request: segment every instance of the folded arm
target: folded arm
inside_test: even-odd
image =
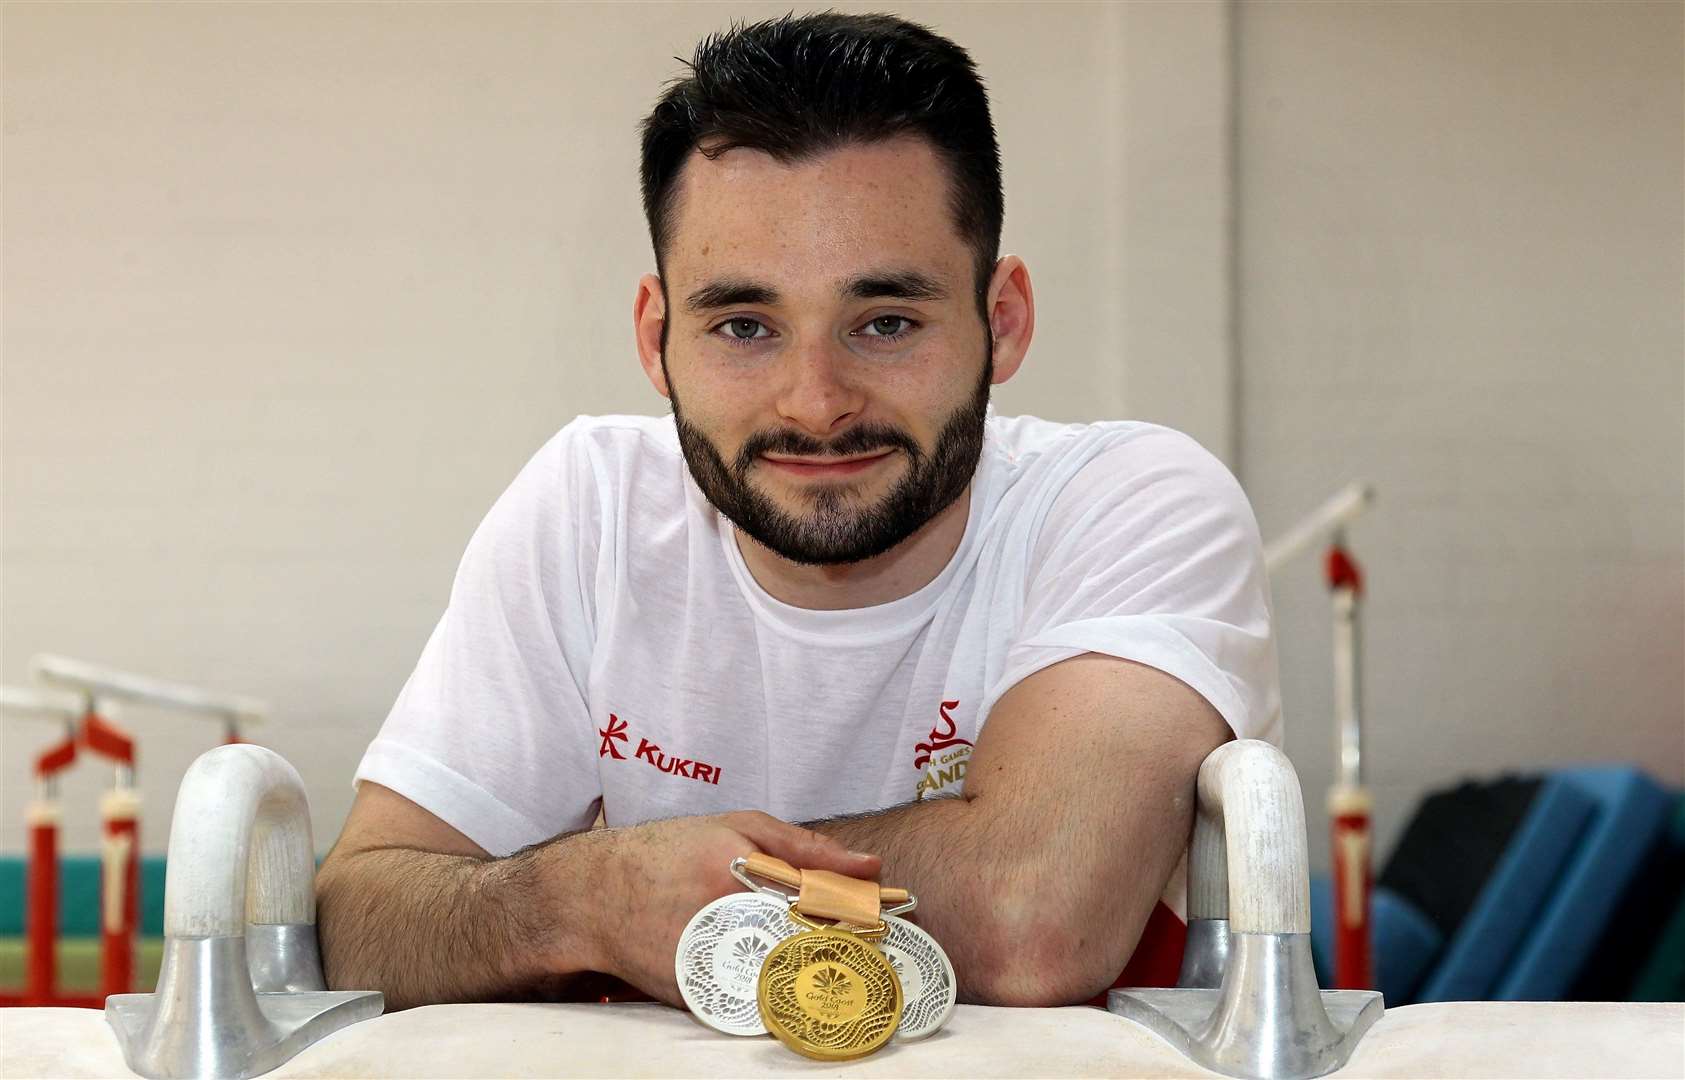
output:
[[[967,764],[963,796],[922,801],[867,816],[813,823],[815,830],[882,857],[882,881],[911,887],[919,897],[918,921],[949,951],[965,1000],[1009,1005],[1059,1005],[1085,1000],[1106,987],[1123,967],[1190,838],[1198,767],[1206,755],[1232,735],[1211,704],[1177,679],[1148,666],[1086,653],[1025,678],[996,703]]]
[[[739,887],[725,869],[733,857],[763,850],[797,865],[870,878],[879,870],[876,858],[849,852],[829,838],[753,811],[655,821],[637,827],[569,832],[498,859],[427,810],[391,790],[364,780],[340,838],[317,875],[318,927],[327,982],[335,989],[381,989],[391,1010],[431,1003],[561,997],[571,993],[578,978],[595,972],[615,976],[665,1001],[679,1002],[672,954],[683,925],[706,903]]]

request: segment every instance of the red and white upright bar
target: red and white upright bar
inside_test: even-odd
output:
[[[102,824],[101,868],[101,996],[129,993],[134,989],[135,952],[139,921],[139,852],[138,817],[140,802],[134,788],[135,748],[134,738],[114,725],[102,712],[110,713],[109,705],[90,708],[83,719],[80,734],[86,750],[114,764],[113,784],[100,799],[99,807]]]
[[[61,775],[75,763],[79,742],[75,723],[85,707],[82,697],[49,691],[0,686],[0,712],[9,720],[29,719],[59,724],[62,737],[36,754],[34,768],[35,796],[26,807],[25,822],[29,837],[29,857],[26,874],[26,981],[18,998],[9,990],[3,995],[6,1002],[34,1005],[62,1005],[58,989],[57,950],[60,882],[58,834],[63,819],[59,792]]]
[[[58,936],[59,881],[58,832],[62,818],[58,796],[59,774],[74,762],[76,747],[74,733],[70,732],[59,742],[38,756],[36,762],[36,795],[25,811],[30,837],[30,856],[28,865],[27,940],[28,958],[25,993],[33,1004],[49,1004],[57,994],[56,944]]]
[[[1360,609],[1362,578],[1360,569],[1345,548],[1343,531],[1337,532],[1325,559],[1333,610],[1334,710],[1337,737],[1336,780],[1328,794],[1331,841],[1330,854],[1335,917],[1334,988],[1367,989],[1374,987],[1371,921],[1372,867],[1371,844],[1371,797],[1363,782],[1361,750],[1361,636]]]
[[[1374,989],[1370,916],[1372,884],[1371,797],[1363,783],[1361,749],[1361,639],[1359,613],[1363,586],[1361,571],[1345,546],[1344,527],[1368,509],[1375,495],[1372,486],[1357,482],[1340,491],[1265,549],[1265,563],[1272,574],[1303,551],[1328,541],[1325,566],[1333,609],[1334,723],[1337,743],[1335,780],[1328,793],[1331,840],[1331,865],[1335,903],[1334,987],[1341,989]]]

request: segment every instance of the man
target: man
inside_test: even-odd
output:
[[[561,991],[580,973],[601,972],[676,1004],[673,953],[685,921],[707,902],[737,887],[726,865],[748,851],[913,888],[920,921],[950,952],[966,1000],[1007,1004],[1065,1004],[1098,994],[1136,954],[1135,978],[1173,976],[1181,925],[1175,916],[1199,762],[1230,736],[1279,738],[1275,664],[1256,525],[1232,476],[1188,438],[1144,424],[1061,425],[991,414],[988,389],[1015,374],[1031,342],[1036,310],[1025,264],[997,254],[1003,207],[999,160],[985,92],[965,51],[898,18],[826,13],[742,26],[701,43],[690,75],[667,90],[643,128],[643,193],[659,272],[639,281],[633,312],[638,356],[673,416],[578,418],[537,454],[492,509],[465,552],[446,612],[359,771],[356,804],[319,877],[320,929],[331,984],[383,989],[391,1007]]]

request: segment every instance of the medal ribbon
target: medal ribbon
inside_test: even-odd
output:
[[[794,908],[807,918],[829,920],[855,927],[873,927],[880,923],[882,905],[904,903],[910,896],[906,889],[885,886],[825,870],[798,870],[782,860],[762,853],[747,855],[744,868],[747,872],[800,891]]]

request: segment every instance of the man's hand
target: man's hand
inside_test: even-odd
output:
[[[607,972],[670,1004],[681,1004],[673,967],[679,937],[690,918],[708,902],[742,888],[727,868],[732,860],[759,850],[800,868],[829,870],[855,877],[876,879],[880,866],[877,856],[849,852],[842,842],[753,810],[715,816],[669,819],[616,831],[604,865],[604,878],[584,900],[600,905],[603,914],[602,943]]]

